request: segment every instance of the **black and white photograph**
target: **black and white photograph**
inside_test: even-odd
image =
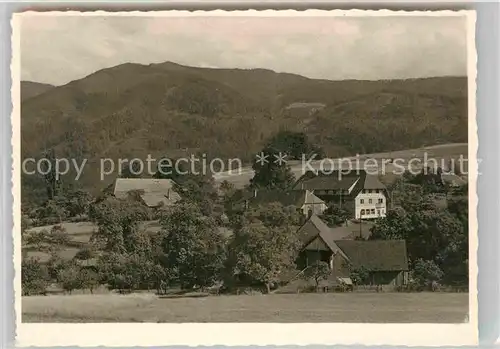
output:
[[[14,16],[13,83],[15,170],[14,196],[17,219],[15,231],[19,322],[24,325],[69,324],[76,326],[125,323],[184,324],[272,323],[283,324],[368,324],[449,325],[442,333],[469,334],[477,330],[477,220],[476,216],[477,142],[475,112],[475,77],[474,11],[417,12],[361,11],[282,11],[165,12],[25,12]],[[440,329],[425,334],[430,344]]]

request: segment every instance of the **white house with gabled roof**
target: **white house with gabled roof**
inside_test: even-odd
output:
[[[296,189],[304,189],[312,191],[315,195],[323,200],[327,203],[337,203],[344,207],[349,207],[353,217],[357,219],[372,219],[380,217],[385,217],[387,209],[386,187],[379,181],[376,175],[369,174],[362,170],[358,170],[347,174],[342,174],[337,171],[327,174],[315,173],[308,173],[298,180],[294,187]]]

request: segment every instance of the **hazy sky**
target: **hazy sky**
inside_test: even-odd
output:
[[[452,75],[466,75],[466,17],[289,17],[285,18],[239,17],[111,17],[45,16],[41,17],[23,17],[21,28],[21,63],[22,79],[59,85],[81,78],[98,70],[127,62],[146,64],[170,61],[185,65],[220,68],[266,68],[281,72],[290,72],[310,77],[336,80],[347,79],[384,79]]]

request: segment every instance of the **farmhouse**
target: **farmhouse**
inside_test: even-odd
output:
[[[375,285],[403,285],[407,282],[408,260],[405,240],[357,240],[345,239],[346,236],[339,231],[332,230],[316,216],[312,216],[299,230],[303,243],[303,247],[297,259],[297,267],[302,270],[320,261],[327,263],[331,270],[332,278],[349,278],[353,270],[365,269],[369,273],[367,283]]]
[[[381,217],[385,217],[387,209],[387,188],[379,181],[377,176],[369,174],[362,170],[357,170],[346,174],[336,171],[328,174],[308,172],[298,180],[293,188],[312,191],[315,195],[328,203],[333,202],[346,209],[357,219],[371,219]]]
[[[263,204],[276,202],[281,204],[284,206],[295,206],[303,215],[308,217],[313,214],[320,215],[328,208],[325,202],[314,194],[312,191],[306,190],[293,190],[289,191],[269,190],[255,190],[251,193],[248,193],[246,197],[241,201],[245,207],[261,205]]]
[[[131,178],[118,178],[115,183],[113,194],[116,198],[125,199],[135,194],[139,196],[142,201],[149,207],[167,207],[173,205],[180,199],[180,195],[174,190],[174,182],[169,179],[153,179]]]

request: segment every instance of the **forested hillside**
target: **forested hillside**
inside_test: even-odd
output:
[[[99,71],[79,80],[35,94],[23,88],[22,119],[22,157],[39,157],[46,149],[54,149],[57,156],[88,160],[89,168],[101,158],[145,158],[147,154],[157,157],[186,153],[206,153],[208,157],[238,157],[248,162],[271,137],[281,130],[305,132],[311,142],[320,145],[330,158],[358,153],[375,152],[419,147],[423,145],[467,141],[467,79],[463,77],[446,77],[404,80],[364,81],[333,81],[309,79],[301,76],[261,69],[248,70],[234,69],[211,69],[187,67],[168,62],[149,65],[125,64]],[[90,170],[85,173],[81,184],[85,187],[102,188],[94,172]],[[309,107],[307,103],[325,105],[320,108]]]

